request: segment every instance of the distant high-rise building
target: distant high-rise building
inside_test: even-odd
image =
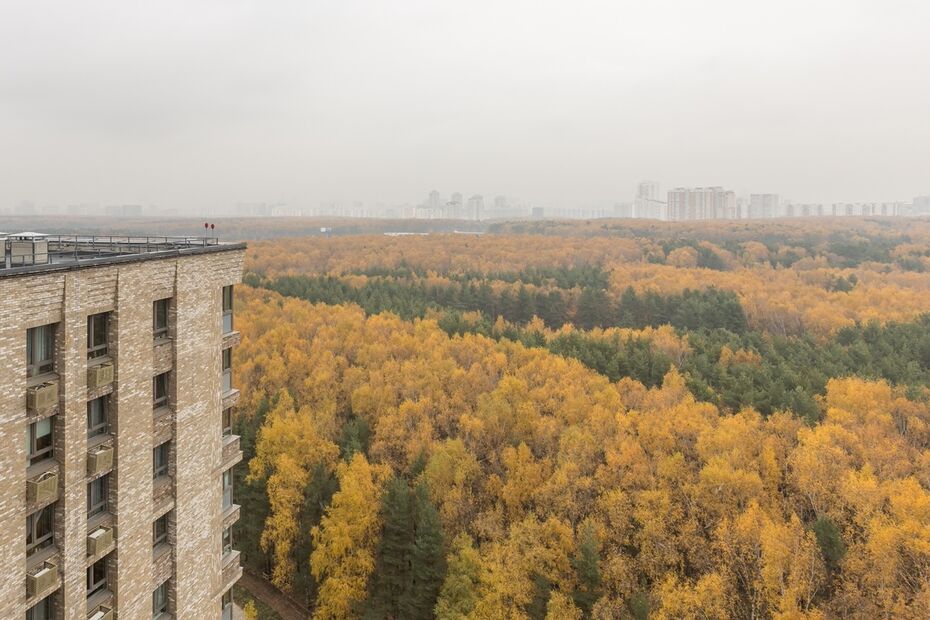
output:
[[[910,211],[910,215],[930,215],[930,195],[926,195],[924,196],[918,196],[914,198]]]
[[[441,197],[438,191],[434,190],[429,193],[427,206],[432,209],[439,209],[441,206]]]
[[[632,208],[632,217],[654,219],[665,219],[666,215],[666,204],[661,198],[659,192],[659,186],[658,182],[652,181],[643,181],[638,184],[636,194]]]
[[[508,206],[506,197],[502,195],[497,195],[494,199],[494,207],[493,216],[498,217],[503,217],[507,215],[508,211]]]
[[[749,208],[748,217],[752,219],[779,217],[783,215],[780,209],[780,202],[778,194],[766,194],[751,194]]]
[[[451,196],[451,200],[447,205],[447,217],[455,219],[462,219],[464,212],[464,202],[462,193],[458,192],[454,192]]]
[[[736,219],[740,216],[735,192],[716,187],[676,188],[668,192],[667,211],[669,220],[677,221],[690,220],[719,219]]]
[[[481,220],[484,214],[484,203],[482,195],[475,194],[469,198],[465,215],[465,219],[474,220]]]

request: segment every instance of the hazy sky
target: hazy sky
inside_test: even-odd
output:
[[[657,178],[664,189],[677,185],[723,185],[740,192],[777,192],[796,201],[906,200],[930,190],[930,1],[784,0],[497,1],[324,0],[206,1],[0,0],[0,209],[30,198],[37,203],[138,203],[172,207],[231,204],[240,201],[280,201],[311,206],[323,200],[418,201],[431,189],[517,196],[546,205],[631,199],[636,181]]]

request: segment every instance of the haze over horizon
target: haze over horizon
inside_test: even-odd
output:
[[[631,199],[637,180],[657,179],[665,190],[676,185],[721,185],[739,192],[774,192],[800,202],[907,200],[929,192],[930,96],[930,3],[859,1],[752,3],[718,0],[706,2],[469,2],[251,2],[79,3],[10,1],[0,5],[0,179],[0,209],[28,199],[38,203],[141,203],[173,208],[266,200],[308,205],[324,201],[404,202],[421,200],[429,190],[498,193],[546,205]]]

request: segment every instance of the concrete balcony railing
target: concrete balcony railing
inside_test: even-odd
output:
[[[171,339],[166,338],[157,340],[153,343],[153,374],[159,374],[170,371],[173,365],[173,354],[174,344]]]
[[[58,565],[50,561],[45,561],[37,567],[28,572],[26,577],[27,597],[33,597],[55,586],[58,581]]]
[[[238,331],[231,331],[223,334],[222,338],[221,349],[227,349],[237,345],[241,342],[241,333]]]
[[[113,620],[114,616],[112,607],[105,605],[99,605],[88,613],[88,620]]]
[[[93,390],[112,383],[114,379],[114,367],[112,362],[106,362],[89,367],[87,373],[87,386],[88,390]]]
[[[27,503],[32,504],[46,504],[56,499],[58,495],[58,475],[57,471],[46,471],[31,478],[27,479]]]
[[[93,531],[87,536],[87,555],[95,557],[113,545],[114,537],[113,528],[100,526]]]
[[[233,585],[242,576],[242,568],[240,562],[240,552],[237,550],[233,550],[223,556],[222,583],[222,589],[224,591]]]
[[[232,505],[224,509],[222,515],[222,527],[224,530],[230,527],[240,520],[241,506],[237,504],[232,504]]]
[[[238,402],[240,395],[240,391],[237,389],[232,389],[229,391],[221,394],[221,408],[226,409],[235,406]]]
[[[240,447],[240,436],[236,435],[228,435],[223,438],[222,456],[223,470],[227,469],[231,466],[240,461],[242,457],[242,453]]]
[[[169,504],[173,500],[174,494],[174,489],[173,480],[169,475],[165,475],[153,480],[153,505],[156,507],[161,507],[165,504]]]
[[[39,384],[28,387],[26,396],[27,406],[27,410],[31,412],[37,412],[50,409],[58,404],[59,390],[58,379],[53,379]]]
[[[96,476],[112,469],[113,465],[113,456],[114,450],[112,446],[108,445],[100,445],[88,451],[87,458],[87,474],[90,476]]]

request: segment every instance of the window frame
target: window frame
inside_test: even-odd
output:
[[[234,479],[232,469],[231,467],[222,473],[221,483],[223,500],[222,507],[224,511],[230,508],[234,505],[233,497]]]
[[[88,439],[102,435],[109,433],[110,422],[109,417],[109,396],[101,396],[101,397],[87,401],[87,433]],[[102,423],[91,425],[93,404],[99,401],[101,403],[103,419]]]
[[[229,333],[234,331],[234,322],[233,318],[234,312],[234,286],[232,285],[223,286],[221,295],[222,299],[223,333]]]
[[[26,613],[26,620],[49,620],[53,619],[51,602],[52,594],[44,598],[28,609]],[[43,614],[42,616],[37,616],[35,611],[40,610],[40,606]]]
[[[221,546],[222,554],[221,554],[224,558],[233,551],[234,539],[233,540],[232,524],[230,526],[224,529],[222,535],[222,539]]]
[[[26,342],[26,356],[27,378],[31,378],[55,372],[55,362],[57,322],[27,329]],[[50,332],[45,335],[45,350],[43,354],[43,359],[35,359],[36,354],[42,347],[37,345],[36,341],[41,329]]]
[[[170,453],[170,440],[169,440],[153,448],[153,479],[157,479],[163,476],[167,476],[169,471]],[[160,458],[163,462],[159,464]]]
[[[55,513],[56,503],[53,503],[26,516],[26,553],[27,557],[31,556],[35,553],[50,546],[54,545],[55,533]],[[46,533],[39,535],[40,527],[43,517],[47,522],[48,530]]]
[[[87,517],[89,518],[108,511],[109,474],[109,473],[95,479],[88,483],[87,494]],[[94,504],[93,500],[95,485],[102,488],[102,499]]]
[[[232,589],[231,588],[221,596],[221,612],[223,620],[226,620],[232,617],[232,612],[234,601]]]
[[[54,416],[48,417],[31,423],[27,426],[26,433],[27,460],[29,466],[31,466],[49,459],[54,458]],[[41,437],[48,437],[48,445],[40,449],[36,449],[38,437],[36,433],[39,424],[48,424],[49,432]]]
[[[104,312],[88,315],[87,322],[87,356],[88,360],[92,360],[108,356],[110,312]],[[97,335],[102,331],[103,335],[103,344],[93,344]],[[95,326],[95,321],[99,318],[102,322],[103,326]]]
[[[157,620],[168,614],[169,592],[169,580],[166,580],[152,591],[152,616],[153,620]]]
[[[153,301],[153,340],[168,338],[169,334],[168,319],[169,315],[171,298],[166,298]],[[163,313],[163,325],[159,324],[160,312]]]
[[[233,407],[228,407],[222,410],[222,437],[225,438],[233,435]]]
[[[153,530],[153,549],[161,544],[168,542],[169,517],[170,512],[163,515],[152,522]],[[161,527],[159,526],[163,526],[163,532],[160,531]]]
[[[87,577],[86,581],[87,593],[87,599],[108,587],[108,574],[107,557],[103,557],[92,564],[87,569]],[[99,567],[102,571],[102,578],[99,580],[95,580],[95,572]]]
[[[168,406],[169,400],[168,396],[170,383],[169,378],[169,371],[153,376],[153,409],[157,409],[164,406]],[[163,394],[159,397],[159,387],[160,383],[163,383]]]
[[[222,388],[224,392],[230,391],[232,388],[232,383],[231,379],[232,375],[232,348],[227,348],[222,350],[221,357],[221,370]]]

